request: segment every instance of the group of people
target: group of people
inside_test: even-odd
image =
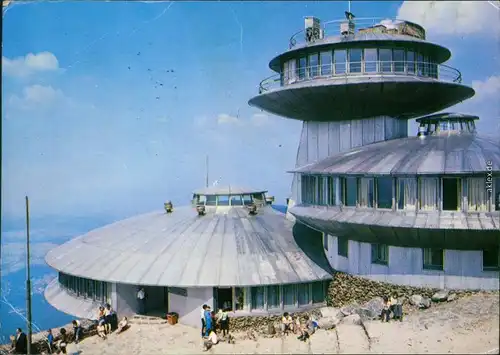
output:
[[[402,304],[398,301],[397,295],[393,294],[391,297],[383,296],[383,308],[380,316],[382,323],[384,320],[389,323],[391,312],[393,315],[393,319],[399,319],[401,322],[403,318],[403,313]]]
[[[104,306],[100,306],[98,310],[97,319],[97,335],[103,339],[106,339],[109,334],[116,330],[117,335],[118,334],[125,330],[129,325],[127,317],[123,317],[118,323],[118,318],[116,313],[113,309],[110,304],[105,304]]]
[[[229,334],[229,309],[221,309],[216,313],[212,311],[210,306],[204,304],[200,310],[201,322],[201,335],[204,340],[204,350],[206,351],[219,342],[217,335],[217,331],[220,330],[223,337],[227,337],[231,340],[231,336]]]
[[[318,325],[317,321],[307,315],[304,316],[304,322],[301,321],[298,315],[294,318],[287,312],[285,312],[282,317],[280,327],[281,331],[283,335],[287,335],[291,333],[298,335],[297,339],[305,342],[307,340],[313,335]]]

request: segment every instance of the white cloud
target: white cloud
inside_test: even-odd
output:
[[[221,125],[226,124],[240,124],[242,123],[240,119],[237,117],[222,113],[223,114],[219,114],[217,118],[217,124]]]
[[[12,95],[9,100],[9,104],[14,108],[23,109],[38,109],[42,107],[47,107],[57,102],[67,99],[61,90],[55,89],[51,86],[45,86],[36,84],[24,88],[21,96],[16,95]]]
[[[18,77],[25,77],[33,74],[37,72],[51,71],[55,71],[59,69],[59,62],[55,55],[49,52],[42,52],[37,54],[29,53],[25,56],[12,59],[6,57],[2,57],[2,73],[7,76]]]
[[[485,1],[404,1],[398,11],[397,17],[401,19],[412,21],[421,25],[429,32],[439,35],[443,35],[456,34],[461,35],[477,33],[488,34],[496,37],[500,32],[500,28],[499,11]]]
[[[24,269],[26,264],[26,252],[25,243],[3,243],[2,248],[2,260],[1,264],[2,270],[2,276]],[[49,250],[55,248],[58,244],[50,243],[34,243],[30,250],[31,264],[32,266],[39,265],[45,265],[45,256]]]
[[[265,114],[259,113],[257,113],[252,116],[250,120],[252,125],[259,127],[265,126],[265,125],[269,124],[269,116]]]
[[[475,101],[481,101],[486,99],[493,98],[497,101],[500,96],[500,75],[492,76],[488,77],[485,81],[475,80],[472,81],[472,86],[476,92],[475,98],[474,96]]]

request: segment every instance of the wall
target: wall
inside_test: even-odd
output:
[[[116,304],[115,308],[120,318],[124,316],[131,316],[138,312],[138,304],[136,294],[137,296],[138,288],[136,285],[120,284],[116,284]]]
[[[388,265],[371,264],[371,244],[349,240],[348,253],[348,258],[337,255],[338,244],[337,237],[328,235],[328,251],[325,251],[331,266],[336,270],[376,281],[387,282],[393,284],[444,289],[468,289],[499,290],[499,271],[482,271],[482,251],[445,250],[444,261],[444,271],[423,270],[423,263],[422,248],[409,248],[389,246],[389,260]]]
[[[183,296],[169,292],[168,296],[169,298],[169,312],[175,312],[179,314],[179,322],[183,324],[190,325],[196,327],[201,327],[200,310],[203,304],[207,304],[213,308],[213,287],[208,287],[204,288],[187,288],[187,296]]]

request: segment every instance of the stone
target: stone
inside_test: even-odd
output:
[[[382,298],[383,297],[375,297],[369,301],[364,304],[360,309],[359,307],[357,314],[359,314],[362,318],[365,317],[364,319],[377,319],[380,315],[384,306],[384,302]]]
[[[431,300],[434,302],[443,302],[447,300],[449,295],[449,291],[445,290],[442,290],[432,295]]]
[[[450,294],[447,299],[448,303],[449,302],[453,301],[457,299],[457,295],[454,293],[450,293]]]
[[[430,307],[431,305],[431,301],[429,298],[421,296],[422,295],[412,295],[410,299],[410,304],[411,304],[419,308],[420,309],[426,309]]]
[[[334,316],[330,317],[324,317],[318,320],[317,322],[320,329],[329,330],[334,328],[342,321],[343,317],[337,317]]]
[[[270,323],[269,325],[268,323],[268,335],[275,335],[276,333],[276,329],[274,325],[275,324]]]
[[[320,310],[320,318],[324,317],[328,318],[333,317],[343,317],[344,315],[341,311],[340,309],[332,307],[322,307]]]
[[[362,320],[360,316],[357,314],[351,314],[351,315],[344,317],[342,321],[344,323],[357,325],[361,325],[362,324]]]
[[[345,306],[340,309],[341,313],[345,316],[349,316],[356,313],[356,311],[359,307],[359,305],[355,304],[350,304],[346,306]]]

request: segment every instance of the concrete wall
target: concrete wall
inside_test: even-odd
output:
[[[196,327],[201,327],[200,314],[200,310],[203,304],[206,304],[210,306],[214,309],[213,300],[213,287],[208,287],[206,288],[187,288],[187,296],[183,296],[169,292],[169,312],[175,312],[179,314],[179,322],[183,324],[190,325]]]
[[[476,289],[499,290],[499,271],[482,271],[482,251],[474,251],[445,250],[443,271],[423,270],[423,263],[422,248],[409,248],[389,246],[389,256],[388,265],[371,264],[371,244],[349,240],[348,253],[348,258],[337,255],[338,245],[337,237],[328,235],[328,248],[325,252],[332,268],[336,270],[363,277],[371,280],[418,287],[426,287],[446,289]]]
[[[116,303],[115,308],[120,318],[124,316],[131,316],[137,313],[138,309],[138,303],[136,295],[137,295],[138,288],[136,285],[118,284],[116,286]]]

